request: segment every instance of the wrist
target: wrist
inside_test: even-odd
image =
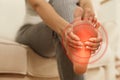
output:
[[[68,32],[71,31],[71,30],[73,26],[70,22],[69,24],[66,25],[62,31],[62,37],[65,37]]]
[[[59,34],[62,38],[63,36],[64,35],[66,31],[71,25],[69,22],[65,22],[67,23],[62,24],[59,30]]]

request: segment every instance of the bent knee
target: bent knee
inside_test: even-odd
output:
[[[56,55],[55,52],[40,52],[42,51],[37,52],[35,51],[38,55],[46,58],[51,58],[55,56]]]
[[[32,48],[38,55],[46,58],[50,58],[55,56],[56,54],[55,47],[52,47],[48,49],[46,48],[47,49],[43,49],[36,47],[38,48]]]

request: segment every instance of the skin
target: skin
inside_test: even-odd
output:
[[[76,35],[71,31],[68,30],[70,29],[66,29],[65,31],[66,26],[70,23],[68,22],[61,17],[60,18],[59,14],[57,14],[51,5],[44,0],[28,0],[31,5],[34,9],[47,25],[57,33],[63,38],[64,36],[64,45],[66,45],[74,48],[80,48],[82,44],[78,36]],[[75,9],[74,16],[75,19],[74,20],[80,19],[83,20],[87,20],[89,21],[98,28],[99,26],[96,18],[95,17],[91,2],[89,1],[91,0],[80,0],[80,3],[81,7],[78,7]],[[102,41],[102,39],[98,37],[99,38],[93,38],[89,39],[89,41],[85,43],[86,47],[87,48],[93,51],[94,54],[94,51],[98,49],[101,41]],[[66,46],[65,46],[66,52],[70,54],[70,53]],[[72,24],[75,25],[80,22],[79,21],[79,20],[75,22]],[[85,69],[81,70],[81,74],[82,72],[83,74],[86,70],[86,67]],[[66,34],[67,32],[67,35],[63,36],[63,34],[64,30]],[[81,66],[81,69],[85,67],[83,67]],[[73,26],[69,26],[70,28]],[[47,14],[47,18],[46,16]]]

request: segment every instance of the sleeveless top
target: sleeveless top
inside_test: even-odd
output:
[[[38,15],[27,1],[28,0],[25,0],[26,4],[26,13],[24,21],[24,24],[36,24],[42,21],[42,20],[39,15]],[[48,2],[53,3],[51,2],[55,0],[45,0]],[[77,3],[79,0],[72,0]]]
[[[25,0],[26,6],[26,14],[24,20],[24,24],[30,24],[28,23],[32,24],[36,24],[40,22],[41,20],[42,22],[42,20],[39,15],[38,15],[27,1],[28,0]],[[47,0],[45,1],[49,2],[49,0]]]

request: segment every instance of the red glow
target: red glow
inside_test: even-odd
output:
[[[73,32],[80,37],[80,38],[82,42],[86,41],[90,38],[93,37],[97,37],[97,35],[98,35],[96,30],[95,29],[91,24],[87,23],[82,23],[78,25],[73,28]]]
[[[89,23],[80,23],[80,24],[74,27],[73,28],[73,32],[79,37],[83,44],[82,48],[81,49],[79,48],[75,50],[71,50],[73,55],[72,58],[72,60],[75,70],[76,73],[79,73],[81,69],[80,69],[79,65],[80,65],[84,68],[86,68],[88,63],[89,63],[89,61],[91,54],[91,50],[85,48],[87,47],[84,45],[84,42],[88,41],[90,38],[95,38],[99,35],[98,34],[95,28]],[[81,64],[76,63],[78,62]]]

